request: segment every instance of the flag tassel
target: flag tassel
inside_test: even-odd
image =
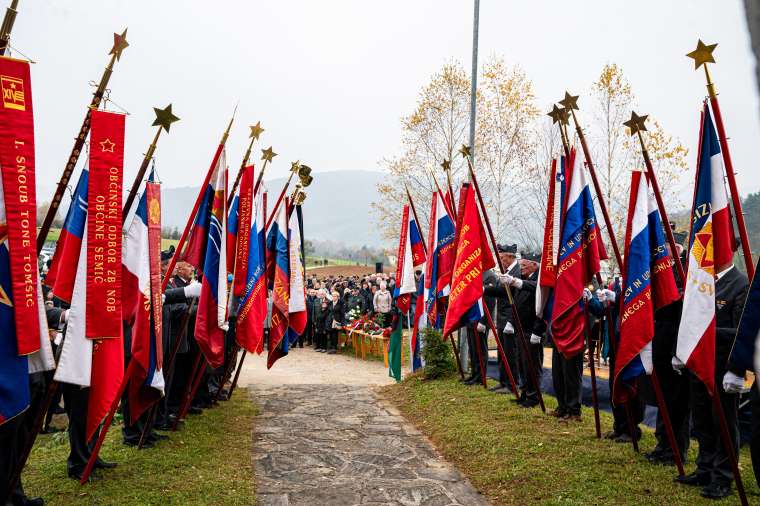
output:
[[[514,304],[510,286],[505,286],[512,311],[513,319],[522,350],[526,357],[530,379],[537,393],[538,400],[543,412],[546,412],[540,385],[536,371],[536,366],[530,353],[528,343],[526,339],[519,315]],[[491,225],[473,168],[471,158],[467,156],[468,167],[472,182],[475,189],[479,204],[488,233],[492,248],[497,251],[495,236],[492,229]],[[502,262],[500,257],[496,254],[496,260],[501,273],[506,273],[505,267]]]

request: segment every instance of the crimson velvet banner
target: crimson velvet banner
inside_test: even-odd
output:
[[[122,188],[125,115],[97,110],[92,112],[90,148],[90,165],[88,203],[87,292],[86,298],[88,307],[85,336],[90,339],[114,338],[121,334],[122,326],[121,290],[122,254]]]
[[[161,213],[160,184],[148,182],[145,189],[147,202],[148,232],[148,246],[150,270],[150,291],[152,315],[152,324],[155,335],[156,357],[156,369],[162,369],[163,352],[162,347],[162,299],[160,266],[161,262],[160,256],[161,250]]]
[[[240,297],[245,293],[248,268],[248,253],[250,246],[251,228],[251,224],[253,209],[253,176],[254,168],[252,164],[243,169],[243,173],[241,178],[238,205],[238,226],[237,241],[235,261],[233,295]]]
[[[27,355],[40,350],[40,329],[37,299],[36,205],[34,135],[31,83],[29,62],[0,56],[0,88],[2,92],[2,107],[0,111],[0,158],[7,224],[7,229],[0,232],[7,235],[10,254],[10,273],[18,355]]]

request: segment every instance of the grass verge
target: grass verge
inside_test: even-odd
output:
[[[66,460],[69,449],[66,432],[40,436],[23,475],[23,482],[26,492],[31,496],[42,496],[48,504],[136,504],[204,504],[233,505],[254,503],[254,489],[252,455],[252,425],[256,410],[245,389],[239,388],[234,398],[196,416],[190,416],[182,430],[175,433],[169,433],[170,439],[159,442],[155,448],[140,450],[122,445],[120,426],[113,426],[109,432],[100,454],[104,460],[118,462],[118,468],[98,471],[101,478],[83,486],[66,476]]]
[[[510,396],[493,394],[477,387],[468,387],[453,379],[426,382],[417,376],[411,376],[399,384],[382,387],[382,394],[396,405],[407,419],[428,436],[445,457],[467,475],[474,486],[495,504],[634,504],[638,506],[646,504],[716,504],[701,497],[698,488],[680,486],[674,483],[675,467],[652,466],[629,446],[606,440],[596,441],[592,409],[584,408],[582,422],[565,423],[543,414],[539,409],[524,409],[511,402]],[[760,503],[760,493],[753,477],[746,447],[741,454],[742,475],[750,503]],[[655,446],[653,431],[646,430],[640,445],[642,454]],[[693,442],[686,467],[687,473],[693,470],[697,444]],[[603,432],[612,428],[612,415],[603,412],[601,419]],[[556,399],[546,396],[547,411],[556,407]],[[738,503],[735,492],[731,503]]]

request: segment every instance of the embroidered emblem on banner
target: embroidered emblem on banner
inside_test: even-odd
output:
[[[0,76],[0,86],[2,89],[3,107],[23,111],[26,110],[24,87],[23,80],[7,76]]]

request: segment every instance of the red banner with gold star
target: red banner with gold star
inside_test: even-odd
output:
[[[8,247],[10,254],[10,273],[17,342],[17,354],[27,355],[40,350],[40,332],[37,291],[36,216],[35,161],[33,113],[29,62],[0,56],[0,89],[2,93],[2,106],[0,110],[0,161],[7,227],[0,228],[0,235],[7,235]]]
[[[87,312],[85,336],[90,339],[116,338],[120,336],[122,328],[122,304],[121,287],[122,255],[122,188],[125,115],[97,110],[92,112],[90,142],[90,169],[88,187],[87,266]]]

